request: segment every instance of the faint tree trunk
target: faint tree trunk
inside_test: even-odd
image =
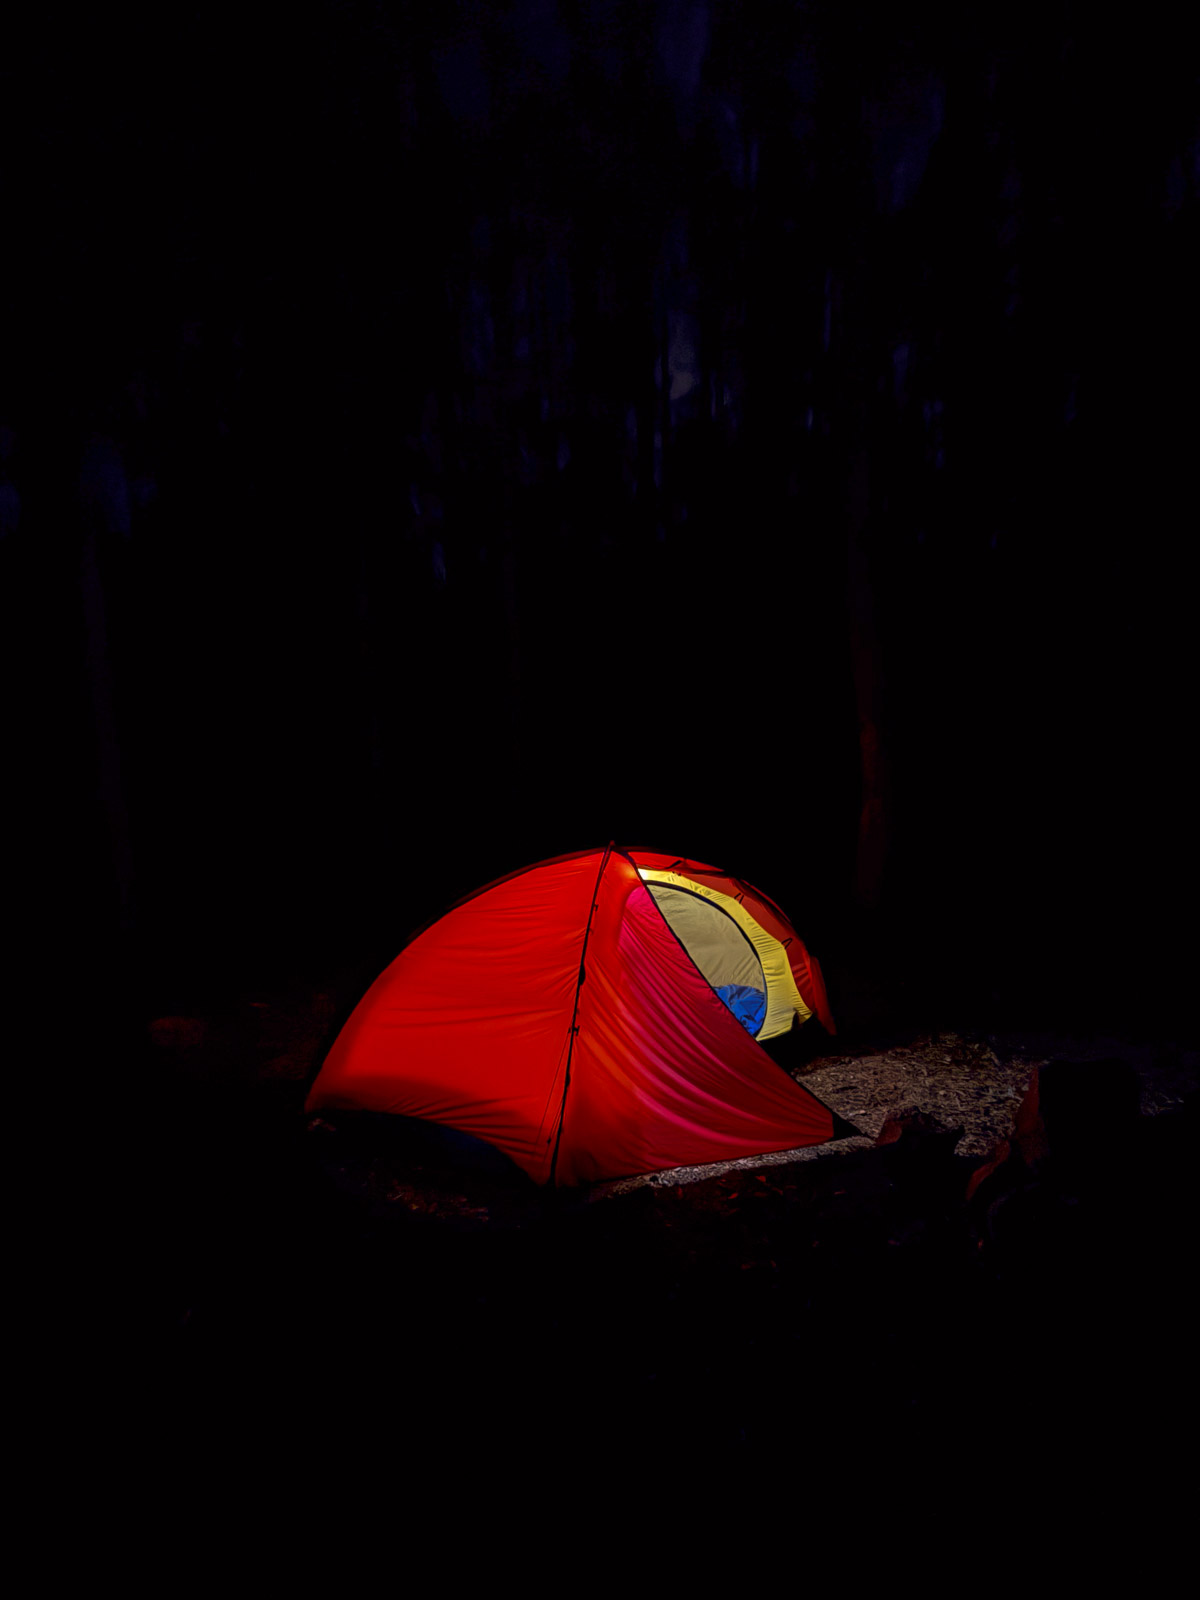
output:
[[[846,607],[850,664],[855,698],[859,758],[860,796],[852,891],[863,934],[884,908],[891,827],[889,775],[882,652],[869,541],[872,452],[876,445],[873,412],[880,306],[873,259],[879,243],[876,213],[878,194],[866,125],[874,121],[869,70],[861,57],[856,30],[837,9],[823,17],[816,42],[821,88],[816,102],[823,225],[829,244],[817,371],[824,370],[830,387],[831,449],[834,495],[830,510],[844,515]]]
[[[851,657],[857,715],[861,791],[854,878],[854,899],[862,909],[875,912],[882,906],[889,837],[890,813],[887,753],[883,734],[882,667],[872,583],[865,539],[869,507],[869,473],[866,441],[860,438],[854,446],[850,467],[847,543],[848,547],[847,575]]]
[[[81,581],[86,644],[86,661],[95,742],[99,797],[108,835],[120,930],[129,931],[133,924],[133,854],[122,774],[108,636],[107,612],[99,555],[101,538],[127,538],[130,532],[128,494],[123,465],[116,445],[105,437],[92,438],[85,451],[81,479],[83,538]]]

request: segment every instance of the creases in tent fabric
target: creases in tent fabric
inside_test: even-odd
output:
[[[712,990],[667,925],[638,874],[625,858],[614,855],[606,871],[594,922],[587,983],[582,991],[573,1081],[566,1102],[558,1166],[560,1182],[579,1182],[802,1146],[832,1137],[832,1114],[772,1061]]]

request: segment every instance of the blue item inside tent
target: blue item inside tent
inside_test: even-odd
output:
[[[757,989],[746,985],[733,983],[717,986],[714,991],[751,1035],[757,1035],[763,1024],[766,1012],[766,994]]]

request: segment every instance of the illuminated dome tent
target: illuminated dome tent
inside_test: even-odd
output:
[[[834,1115],[772,1060],[760,1043],[816,1016],[833,1032],[821,971],[778,906],[753,887],[710,865],[664,854],[609,846],[540,862],[479,889],[415,936],[368,990],[334,1043],[306,1099],[309,1112],[360,1109],[432,1120],[490,1142],[541,1183],[572,1184],[816,1144],[834,1137]]]

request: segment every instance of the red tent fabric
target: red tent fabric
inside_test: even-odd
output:
[[[481,890],[418,934],[370,988],[341,1032],[308,1095],[308,1110],[368,1109],[439,1121],[496,1145],[539,1183],[574,1184],[828,1141],[833,1135],[833,1114],[777,1065],[713,991],[671,928],[638,873],[638,866],[669,865],[682,859],[608,847],[537,864]],[[810,998],[820,971],[776,907],[772,933],[795,942]],[[770,905],[745,884],[733,891],[755,895],[754,915]]]

